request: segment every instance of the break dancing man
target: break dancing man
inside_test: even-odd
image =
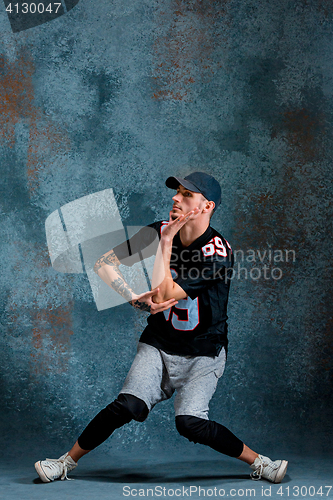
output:
[[[219,452],[240,459],[251,466],[251,479],[265,479],[278,484],[285,475],[288,463],[284,460],[273,461],[253,451],[224,426],[208,419],[208,406],[225,367],[227,344],[227,302],[233,262],[232,250],[229,244],[210,224],[211,217],[221,202],[221,188],[215,178],[203,172],[194,172],[184,178],[168,177],[166,186],[176,191],[168,221],[160,221],[142,229],[128,241],[119,245],[105,254],[96,262],[95,272],[133,306],[151,313],[138,345],[138,350],[121,392],[115,400],[97,414],[84,430],[70,451],[58,459],[38,461],[34,466],[43,483],[67,478],[67,473],[75,468],[79,459],[102,443],[118,428],[134,419],[139,422],[144,421],[155,404],[170,397],[176,392],[174,404],[176,417],[176,427],[179,433],[191,441],[207,445]],[[138,295],[134,293],[124,279],[118,268],[123,259],[127,265],[132,265],[142,250],[148,247],[156,236],[156,230],[159,236],[159,243],[154,265],[151,291]]]

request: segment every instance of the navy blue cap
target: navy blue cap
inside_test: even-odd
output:
[[[221,203],[221,189],[220,185],[216,179],[212,176],[203,172],[193,172],[185,177],[184,179],[176,177],[170,177],[165,181],[166,186],[172,189],[177,189],[181,185],[185,188],[193,192],[201,193],[208,201],[213,201],[215,204],[214,212]]]

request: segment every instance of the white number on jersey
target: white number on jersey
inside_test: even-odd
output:
[[[171,308],[165,311],[163,311],[166,321],[171,320],[171,323],[176,330],[185,331],[189,331],[193,330],[198,326],[199,322],[199,312],[198,297],[192,300],[189,296],[186,299],[182,299],[178,301],[177,305],[173,307],[172,315],[171,312]],[[177,314],[177,310],[186,310],[187,315],[187,319],[183,320],[179,318],[179,314]]]
[[[207,245],[201,248],[204,255],[205,256],[211,256],[215,254],[216,253],[221,256],[223,257],[227,257],[227,250],[222,241],[220,237],[216,236],[210,240]],[[228,245],[229,247],[230,249],[230,245]]]

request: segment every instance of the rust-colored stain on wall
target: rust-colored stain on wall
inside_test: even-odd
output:
[[[264,247],[269,240],[278,248],[292,245],[296,230],[303,231],[303,218],[310,215],[301,210],[308,202],[307,195],[318,188],[318,178],[314,175],[315,167],[309,166],[315,161],[319,162],[322,155],[322,141],[325,134],[325,116],[320,111],[314,115],[311,111],[304,109],[285,111],[282,116],[282,129],[278,132],[287,145],[286,153],[282,167],[283,176],[279,176],[279,184],[275,190],[262,192],[259,185],[255,192],[249,191],[246,199],[240,198],[237,209],[238,215],[235,221],[235,237],[249,246]],[[272,141],[277,135],[276,128],[272,134]]]
[[[212,56],[213,50],[217,43],[224,43],[219,33],[214,32],[214,23],[216,19],[223,19],[226,23],[227,7],[229,0],[217,3],[208,0],[188,2],[180,0],[175,0],[171,6],[171,12],[159,11],[157,22],[163,34],[157,37],[154,47],[155,57],[155,63],[153,67],[153,79],[155,83],[152,98],[158,100],[173,100],[178,101],[191,100],[191,90],[197,79],[203,80],[212,78],[214,74],[214,64]]]
[[[15,140],[15,125],[21,120],[36,118],[36,110],[33,105],[34,94],[32,83],[32,78],[34,71],[34,67],[31,55],[27,51],[20,54],[14,62],[7,61],[4,56],[0,56],[0,134],[1,141],[6,143],[9,147],[13,147]]]
[[[42,170],[47,180],[52,174],[50,165],[53,156],[69,148],[69,140],[65,133],[53,124],[34,103],[33,75],[35,70],[32,55],[26,47],[19,55],[15,61],[11,62],[2,57],[1,62],[2,71],[0,75],[0,140],[6,146],[11,148],[15,147],[15,126],[21,121],[29,127],[29,138],[27,148],[27,189],[31,197],[37,195],[41,180],[39,174]],[[64,305],[53,310],[50,306],[40,308],[33,302],[28,306],[32,327],[32,335],[31,372],[37,374],[49,369],[64,370],[68,361],[68,353],[72,331],[72,314],[73,302],[66,303],[67,291],[64,297]],[[25,273],[29,272],[28,266],[31,272],[34,277],[37,269],[38,279],[31,279],[32,295],[37,296],[45,293],[45,271],[50,264],[46,248],[38,249],[34,245],[30,246],[29,241],[24,244],[30,248],[30,255],[26,255]],[[13,325],[12,329],[20,327],[20,320],[26,312],[20,311],[21,305],[13,303],[9,308],[12,312],[11,321]],[[55,283],[54,292],[61,295],[62,291],[60,286]],[[15,267],[20,271],[22,263],[18,262]],[[46,300],[49,304],[52,300]]]
[[[291,249],[295,251],[296,261],[282,262],[283,276],[281,282],[272,280],[259,280],[250,284],[248,293],[252,298],[255,289],[256,316],[265,319],[268,311],[275,316],[270,318],[275,327],[276,333],[283,333],[286,325],[288,330],[296,318],[287,313],[286,300],[290,288],[296,296],[299,290],[304,290],[305,296],[299,298],[297,315],[300,334],[298,354],[303,375],[309,370],[315,368],[329,370],[329,360],[320,354],[332,344],[331,321],[328,317],[333,294],[326,287],[333,277],[331,268],[325,270],[325,275],[318,274],[318,263],[323,257],[321,226],[322,222],[313,203],[327,199],[326,181],[324,172],[320,168],[325,159],[324,141],[327,140],[327,118],[321,110],[314,111],[305,107],[300,109],[288,109],[282,113],[282,125],[275,124],[279,131],[272,134],[272,141],[277,137],[282,138],[286,145],[285,153],[278,182],[274,190],[262,190],[259,185],[256,192],[250,191],[246,197],[240,199],[236,209],[234,237],[241,242],[242,249],[253,248],[266,248],[269,243],[273,249]],[[315,377],[309,375],[308,388],[314,387]],[[308,307],[304,311],[304,305],[310,299],[313,307]]]
[[[61,153],[69,149],[70,142],[67,136],[52,123],[45,121],[44,117],[39,117],[41,118],[31,121],[29,133],[29,144],[27,154],[27,166],[28,184],[29,192],[32,194],[38,188],[40,181],[40,174],[49,171],[49,176],[51,173],[49,162],[50,157],[54,157],[57,153]],[[58,161],[57,168],[66,167],[65,164],[60,165]]]
[[[317,10],[321,12],[323,12],[324,16],[327,17],[332,14],[333,10],[333,5],[331,1],[332,0],[316,0],[318,1],[314,2],[311,0],[301,0],[301,4],[302,3],[304,8],[313,7]]]
[[[32,340],[31,367],[31,373],[37,375],[41,372],[63,373],[67,368],[69,359],[70,337],[73,333],[72,328],[72,315],[73,303],[69,302],[53,310],[50,308],[39,310],[35,310],[32,315],[33,321]]]
[[[296,161],[300,166],[305,163],[317,159],[320,152],[321,145],[323,141],[325,133],[325,128],[324,126],[326,118],[323,112],[317,111],[315,114],[303,107],[302,109],[286,111],[284,114],[283,119],[284,124],[287,131],[286,140],[290,149],[289,159],[292,161]]]

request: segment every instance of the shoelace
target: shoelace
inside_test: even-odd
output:
[[[252,472],[251,476],[251,480],[252,479],[256,481],[261,479],[263,472],[263,471],[265,467],[269,467],[272,471],[279,467],[275,464],[271,464],[261,461],[261,462],[256,469]]]
[[[261,479],[264,467],[264,463],[262,461],[259,466],[253,471],[251,475],[251,479],[255,480],[256,481]],[[259,473],[257,472],[260,471]]]
[[[52,469],[56,469],[56,464],[62,463],[63,465],[63,472],[61,476],[61,480],[73,480],[75,479],[69,478],[68,479],[67,473],[68,469],[68,465],[65,463],[65,459],[61,460],[57,459],[48,459],[47,457],[46,461],[51,462],[50,468]]]

